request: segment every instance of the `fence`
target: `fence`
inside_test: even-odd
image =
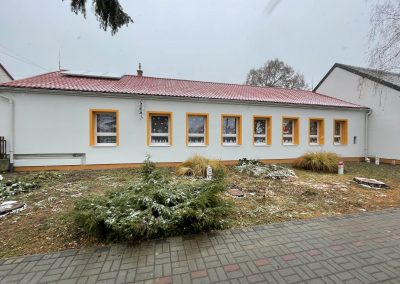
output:
[[[0,159],[5,159],[7,158],[6,149],[6,141],[4,137],[2,136],[0,136]]]

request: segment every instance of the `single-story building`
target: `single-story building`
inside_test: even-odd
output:
[[[396,164],[400,164],[400,134],[397,124],[400,120],[400,74],[336,63],[316,87],[313,91],[321,93],[356,104],[366,106],[371,109],[366,121],[367,128],[366,141],[367,156],[371,158],[379,157],[382,162]]]
[[[146,154],[150,154],[153,160],[163,165],[170,165],[183,161],[194,154],[198,154],[232,163],[241,158],[259,159],[268,162],[289,162],[308,151],[326,150],[335,152],[344,158],[358,160],[365,156],[365,117],[370,109],[360,105],[310,91],[276,88],[268,88],[243,85],[148,77],[144,76],[141,69],[137,75],[123,75],[59,71],[6,83],[0,85],[0,119],[1,123],[0,136],[6,136],[10,158],[16,170],[22,171],[48,169],[85,169],[131,167],[139,166]]]

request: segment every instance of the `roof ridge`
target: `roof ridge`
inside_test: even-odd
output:
[[[216,82],[210,81],[194,80],[188,79],[168,78],[163,77],[147,76],[139,76],[131,74],[126,74],[122,77],[126,76],[142,78],[156,79],[167,80],[182,81],[186,82],[207,83],[214,84],[229,85],[245,87],[258,88],[264,89],[268,88],[273,89],[287,90],[292,91],[290,90],[298,91],[309,92],[313,93],[312,90],[296,89],[287,88],[274,86],[264,86],[266,87],[246,84],[232,83]]]

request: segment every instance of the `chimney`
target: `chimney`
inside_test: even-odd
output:
[[[143,70],[141,68],[141,63],[139,63],[139,67],[137,71],[137,76],[141,77],[143,74]]]

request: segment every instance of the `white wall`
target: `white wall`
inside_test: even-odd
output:
[[[60,95],[12,94],[15,101],[15,154],[76,153],[86,153],[86,164],[138,163],[143,161],[146,153],[150,153],[154,161],[161,162],[179,162],[196,153],[210,157],[226,160],[235,160],[240,158],[275,159],[295,158],[307,151],[323,149],[336,152],[345,157],[363,157],[364,112],[352,110],[291,108],[249,105],[227,104],[155,100],[144,100],[144,111],[168,111],[173,112],[173,145],[169,147],[150,147],[146,145],[146,116],[142,119],[139,114],[139,100],[133,99],[89,97],[76,97]],[[119,109],[119,132],[120,142],[118,147],[95,147],[89,146],[89,109]],[[210,121],[210,142],[208,147],[186,147],[186,112],[208,112]],[[221,113],[241,114],[243,119],[242,124],[242,146],[222,146],[220,141]],[[272,145],[259,147],[252,144],[252,115],[272,115]],[[300,116],[300,146],[283,146],[281,142],[282,116]],[[325,146],[308,146],[308,117],[320,117],[325,118]],[[349,119],[349,143],[345,146],[333,146],[333,122],[334,118]],[[45,165],[74,164],[80,161],[75,161],[51,159],[52,160],[15,160],[15,166],[34,165]],[[358,136],[358,144],[353,145],[353,136]]]
[[[0,83],[4,83],[7,82],[12,81],[12,79],[5,71],[1,66],[0,68]]]
[[[381,85],[340,68],[335,68],[318,89],[317,92],[371,108],[373,111],[369,121],[368,140],[369,156],[376,156],[389,159],[400,159],[400,133],[399,129],[400,115],[400,92],[388,87]]]
[[[6,140],[10,140],[8,139],[9,133],[9,104],[7,99],[0,97],[0,136],[4,136]],[[9,153],[9,148],[7,144],[7,153]],[[1,71],[1,67],[0,69]]]

